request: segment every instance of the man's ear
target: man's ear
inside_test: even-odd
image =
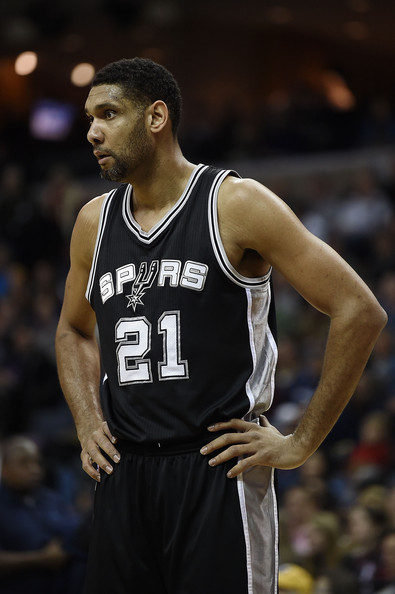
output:
[[[148,123],[152,133],[156,133],[161,131],[166,125],[169,120],[169,112],[166,103],[160,100],[158,100],[149,106],[147,111],[148,117]]]

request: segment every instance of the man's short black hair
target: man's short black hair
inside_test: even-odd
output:
[[[136,57],[131,59],[124,58],[118,61],[108,64],[97,72],[90,86],[107,85],[116,85],[122,88],[125,96],[144,108],[158,100],[164,101],[168,108],[174,136],[176,137],[181,115],[182,100],[179,86],[171,73],[162,66],[149,59]]]

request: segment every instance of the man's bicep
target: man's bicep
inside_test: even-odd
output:
[[[339,307],[345,304],[347,300],[355,298],[358,293],[366,291],[364,284],[355,272],[331,247],[310,234],[300,242],[297,255],[293,255],[292,245],[288,244],[288,251],[282,251],[278,254],[273,254],[271,262],[274,268],[278,270],[303,298],[317,309],[328,315],[334,315]]]
[[[67,277],[66,281],[63,305],[59,323],[65,329],[72,329],[86,336],[93,336],[96,324],[96,318],[93,310],[85,295],[88,277],[86,274],[80,273],[72,266]]]
[[[262,257],[284,276],[287,281],[310,303],[319,310],[329,315],[333,315],[347,300],[351,300],[368,291],[366,286],[357,274],[340,255],[327,244],[307,230],[290,208],[280,199],[270,192],[263,196],[263,205],[258,207],[254,217],[250,219],[254,227],[252,231],[254,239],[255,247]]]
[[[65,285],[64,300],[60,320],[60,325],[68,326],[84,335],[89,336],[94,334],[96,323],[95,313],[85,296],[92,262],[94,247],[96,239],[98,220],[103,196],[90,202],[82,208],[77,218],[72,234],[70,246],[70,268]]]

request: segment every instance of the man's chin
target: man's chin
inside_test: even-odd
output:
[[[112,168],[107,170],[103,169],[100,170],[100,177],[104,180],[114,182],[123,182],[124,180],[124,176],[119,171]]]

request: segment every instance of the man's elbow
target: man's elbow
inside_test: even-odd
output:
[[[381,332],[387,323],[388,319],[387,313],[385,311],[376,299],[372,299],[366,305],[362,310],[362,311],[358,313],[357,318],[358,322],[367,330],[369,329],[372,335],[378,337]]]

